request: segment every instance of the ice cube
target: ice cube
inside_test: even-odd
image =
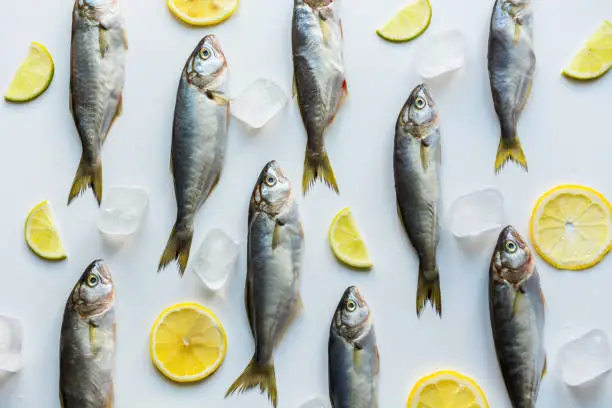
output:
[[[109,189],[105,194],[98,217],[98,229],[107,242],[114,245],[123,245],[127,239],[137,231],[141,223],[145,211],[148,205],[148,194],[146,190],[138,187],[116,186]]]
[[[14,373],[20,371],[22,367],[22,353],[23,329],[21,321],[11,317],[0,315],[0,373]]]
[[[328,398],[320,397],[321,396],[317,396],[310,399],[306,402],[299,407],[301,408],[331,408]]]
[[[503,196],[497,189],[490,188],[473,192],[459,197],[451,206],[448,215],[448,224],[451,231],[454,236],[466,249],[477,250],[483,249],[489,241],[496,239],[499,232],[503,226],[505,213]]]
[[[450,29],[435,34],[428,38],[418,49],[416,58],[418,74],[425,80],[431,80],[443,77],[462,67],[465,61],[465,43],[464,38],[461,32],[455,29]]]
[[[213,229],[206,235],[195,256],[190,262],[190,266],[193,271],[211,291],[217,291],[225,285],[230,275],[235,269],[239,253],[239,244],[231,239],[225,232],[219,229]]]
[[[577,387],[594,383],[612,369],[612,349],[607,336],[601,329],[593,329],[577,339],[572,340],[562,346],[558,353],[559,365],[562,379],[568,386]]]
[[[232,99],[230,105],[230,110],[231,114],[252,128],[259,129],[266,125],[273,117],[277,115],[288,102],[288,98],[281,88],[273,82],[266,79],[258,79]]]

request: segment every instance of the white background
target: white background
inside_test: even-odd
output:
[[[66,202],[82,149],[68,107],[71,1],[3,1],[0,16],[0,89],[5,90],[32,40],[44,43],[54,55],[57,74],[49,90],[35,102],[19,107],[0,102],[1,230],[0,313],[19,317],[25,323],[24,370],[0,384],[0,405],[4,408],[58,407],[59,330],[66,297],[85,266],[99,256],[110,262],[117,286],[118,334],[116,407],[267,407],[267,400],[256,391],[223,400],[224,392],[249,362],[253,348],[243,304],[247,207],[251,190],[261,168],[269,160],[276,158],[299,189],[306,137],[294,102],[262,132],[252,134],[238,121],[231,121],[226,162],[220,184],[198,215],[193,254],[207,231],[218,226],[243,243],[238,271],[232,278],[223,297],[209,296],[191,272],[181,280],[174,266],[158,274],[157,266],[175,217],[175,200],[169,169],[171,126],[178,78],[184,62],[201,37],[211,32],[219,35],[231,68],[230,88],[233,95],[259,77],[271,78],[290,93],[292,73],[290,32],[292,7],[291,0],[244,1],[230,21],[212,29],[186,27],[172,17],[163,1],[124,1],[129,46],[123,116],[117,121],[103,150],[104,188],[120,184],[146,187],[152,199],[142,228],[130,245],[115,253],[104,247],[96,229],[97,206],[90,190],[68,208]],[[373,309],[381,357],[380,407],[403,407],[414,382],[437,369],[455,369],[474,378],[483,387],[493,408],[510,408],[495,357],[490,330],[487,293],[488,265],[493,242],[479,255],[463,253],[448,232],[443,235],[439,248],[444,314],[442,321],[428,308],[420,320],[415,315],[417,259],[397,218],[392,167],[392,147],[396,117],[412,88],[417,85],[415,47],[443,28],[459,28],[467,40],[467,67],[445,87],[433,89],[443,128],[443,195],[446,207],[461,194],[493,185],[503,192],[507,205],[507,221],[527,233],[531,208],[540,194],[559,183],[586,183],[612,198],[610,153],[612,149],[612,75],[590,84],[573,84],[559,75],[563,66],[603,19],[612,17],[612,3],[602,0],[534,0],[535,49],[538,60],[532,95],[518,127],[531,172],[526,174],[512,164],[497,177],[492,170],[500,132],[492,104],[486,68],[487,34],[493,0],[432,0],[435,15],[428,31],[414,43],[390,45],[377,37],[374,30],[404,4],[404,0],[348,0],[342,5],[350,101],[329,131],[326,144],[342,193],[338,197],[319,183],[307,199],[299,197],[306,239],[301,285],[305,310],[275,353],[280,408],[293,408],[314,394],[327,395],[327,343],[330,318],[346,285],[357,284]],[[547,301],[546,347],[549,357],[549,374],[543,382],[538,408],[610,407],[612,391],[597,390],[584,402],[565,389],[558,376],[557,351],[563,343],[597,326],[612,334],[611,258],[584,273],[558,272],[537,259]],[[200,302],[216,312],[227,330],[229,347],[225,363],[210,380],[190,386],[176,386],[160,376],[149,360],[148,333],[156,317],[167,305],[189,300]],[[336,211],[350,205],[370,249],[375,267],[370,274],[350,271],[334,261],[327,239],[327,228]],[[46,198],[53,204],[69,257],[61,263],[46,263],[30,253],[23,239],[23,222],[30,208]]]

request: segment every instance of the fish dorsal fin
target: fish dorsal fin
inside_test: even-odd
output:
[[[544,361],[543,369],[542,370],[541,379],[542,379],[546,376],[547,372],[547,356],[545,356]]]

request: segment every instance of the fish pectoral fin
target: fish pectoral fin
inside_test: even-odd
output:
[[[515,46],[519,42],[521,34],[521,28],[520,24],[516,23],[515,22],[514,38],[514,42]]]
[[[127,50],[128,50],[128,44],[127,35],[125,29],[124,29],[122,34],[123,40],[124,49]]]
[[[427,171],[429,166],[428,159],[428,147],[427,145],[423,140],[420,146],[421,160],[422,167],[424,171]]]
[[[276,248],[280,242],[281,237],[280,234],[282,233],[282,229],[285,225],[282,221],[277,219],[274,229],[273,233],[272,242],[272,249],[276,249]]]
[[[380,357],[378,347],[376,343],[374,346],[373,366],[373,373],[376,377],[379,374],[380,370]]]
[[[220,180],[221,172],[219,172],[216,177],[215,181],[214,181],[208,194],[207,197],[211,197],[210,196],[216,188],[217,187]]]
[[[541,380],[546,376],[547,372],[547,356],[545,356],[544,363],[541,375]]]
[[[109,44],[106,38],[107,34],[107,30],[104,25],[102,23],[98,26],[99,40],[99,46],[101,57],[104,58],[107,50],[108,50]]]
[[[220,106],[228,106],[230,102],[230,99],[226,96],[221,93],[210,90],[206,91],[206,96],[211,100],[216,103]]]
[[[516,294],[513,301],[512,315],[514,316],[517,312],[518,310],[518,306],[520,299],[524,296],[523,292],[519,289],[520,290],[516,291]]]

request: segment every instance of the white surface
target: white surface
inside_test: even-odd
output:
[[[125,1],[129,46],[124,114],[114,125],[103,152],[104,186],[135,185],[147,188],[152,197],[144,225],[131,244],[114,254],[102,245],[96,226],[97,206],[90,190],[67,208],[65,204],[82,149],[68,109],[68,69],[72,1],[34,1],[4,2],[0,18],[0,88],[5,90],[30,41],[43,41],[56,58],[56,78],[47,93],[33,103],[19,107],[0,103],[0,162],[2,169],[0,301],[0,312],[22,318],[25,326],[25,368],[0,387],[0,405],[4,408],[58,408],[58,341],[64,303],[75,281],[92,258],[103,257],[111,264],[117,286],[118,336],[116,407],[268,407],[268,401],[256,391],[223,400],[224,392],[249,362],[253,349],[243,303],[247,207],[253,185],[265,161],[276,158],[298,187],[302,173],[305,134],[294,103],[260,133],[249,133],[237,120],[231,123],[227,159],[220,184],[197,217],[194,249],[210,229],[220,227],[243,241],[239,268],[223,298],[208,298],[193,273],[180,280],[174,266],[158,274],[156,269],[175,217],[175,201],[169,170],[171,127],[178,77],[186,58],[203,35],[214,31],[223,43],[231,67],[230,92],[238,91],[259,77],[271,77],[290,94],[292,73],[290,35],[292,2],[288,0],[243,1],[234,18],[214,29],[190,29],[175,21],[162,1]],[[342,194],[337,197],[320,183],[306,200],[300,198],[306,241],[302,285],[305,312],[290,330],[275,354],[280,408],[295,408],[314,394],[327,395],[327,345],[330,317],[346,285],[356,283],[374,310],[381,358],[380,407],[403,407],[411,387],[422,376],[438,369],[454,368],[478,380],[494,408],[510,408],[496,360],[490,331],[487,290],[490,249],[477,256],[460,252],[454,239],[446,232],[438,249],[445,317],[440,321],[429,308],[419,321],[414,313],[418,262],[396,215],[392,165],[393,133],[397,115],[416,82],[414,44],[389,44],[377,37],[374,30],[404,4],[404,0],[346,0],[343,6],[345,50],[350,100],[330,130],[326,142]],[[532,206],[541,193],[560,182],[586,183],[612,198],[611,172],[612,130],[612,74],[592,84],[573,84],[561,77],[560,70],[583,42],[612,12],[612,3],[605,0],[534,0],[537,65],[533,93],[518,127],[531,172],[527,175],[512,164],[497,177],[492,170],[500,132],[492,105],[486,69],[487,36],[492,0],[433,0],[434,18],[424,38],[441,29],[458,28],[466,34],[467,66],[445,89],[432,91],[440,109],[443,137],[443,194],[446,205],[468,191],[494,186],[504,192],[509,222],[526,233]],[[549,356],[549,373],[543,382],[538,408],[609,407],[612,403],[612,387],[594,393],[596,401],[583,406],[560,384],[555,355],[563,343],[597,326],[612,334],[611,256],[594,269],[583,273],[557,272],[537,259],[547,300],[546,346]],[[215,376],[194,386],[180,387],[163,380],[149,361],[148,334],[155,317],[169,304],[188,300],[198,301],[213,309],[224,323],[229,339],[228,358]],[[326,231],[334,213],[349,204],[367,241],[376,268],[370,273],[357,273],[339,265],[329,250]],[[45,263],[29,253],[23,238],[23,221],[30,208],[45,198],[53,203],[69,255],[62,263]]]

